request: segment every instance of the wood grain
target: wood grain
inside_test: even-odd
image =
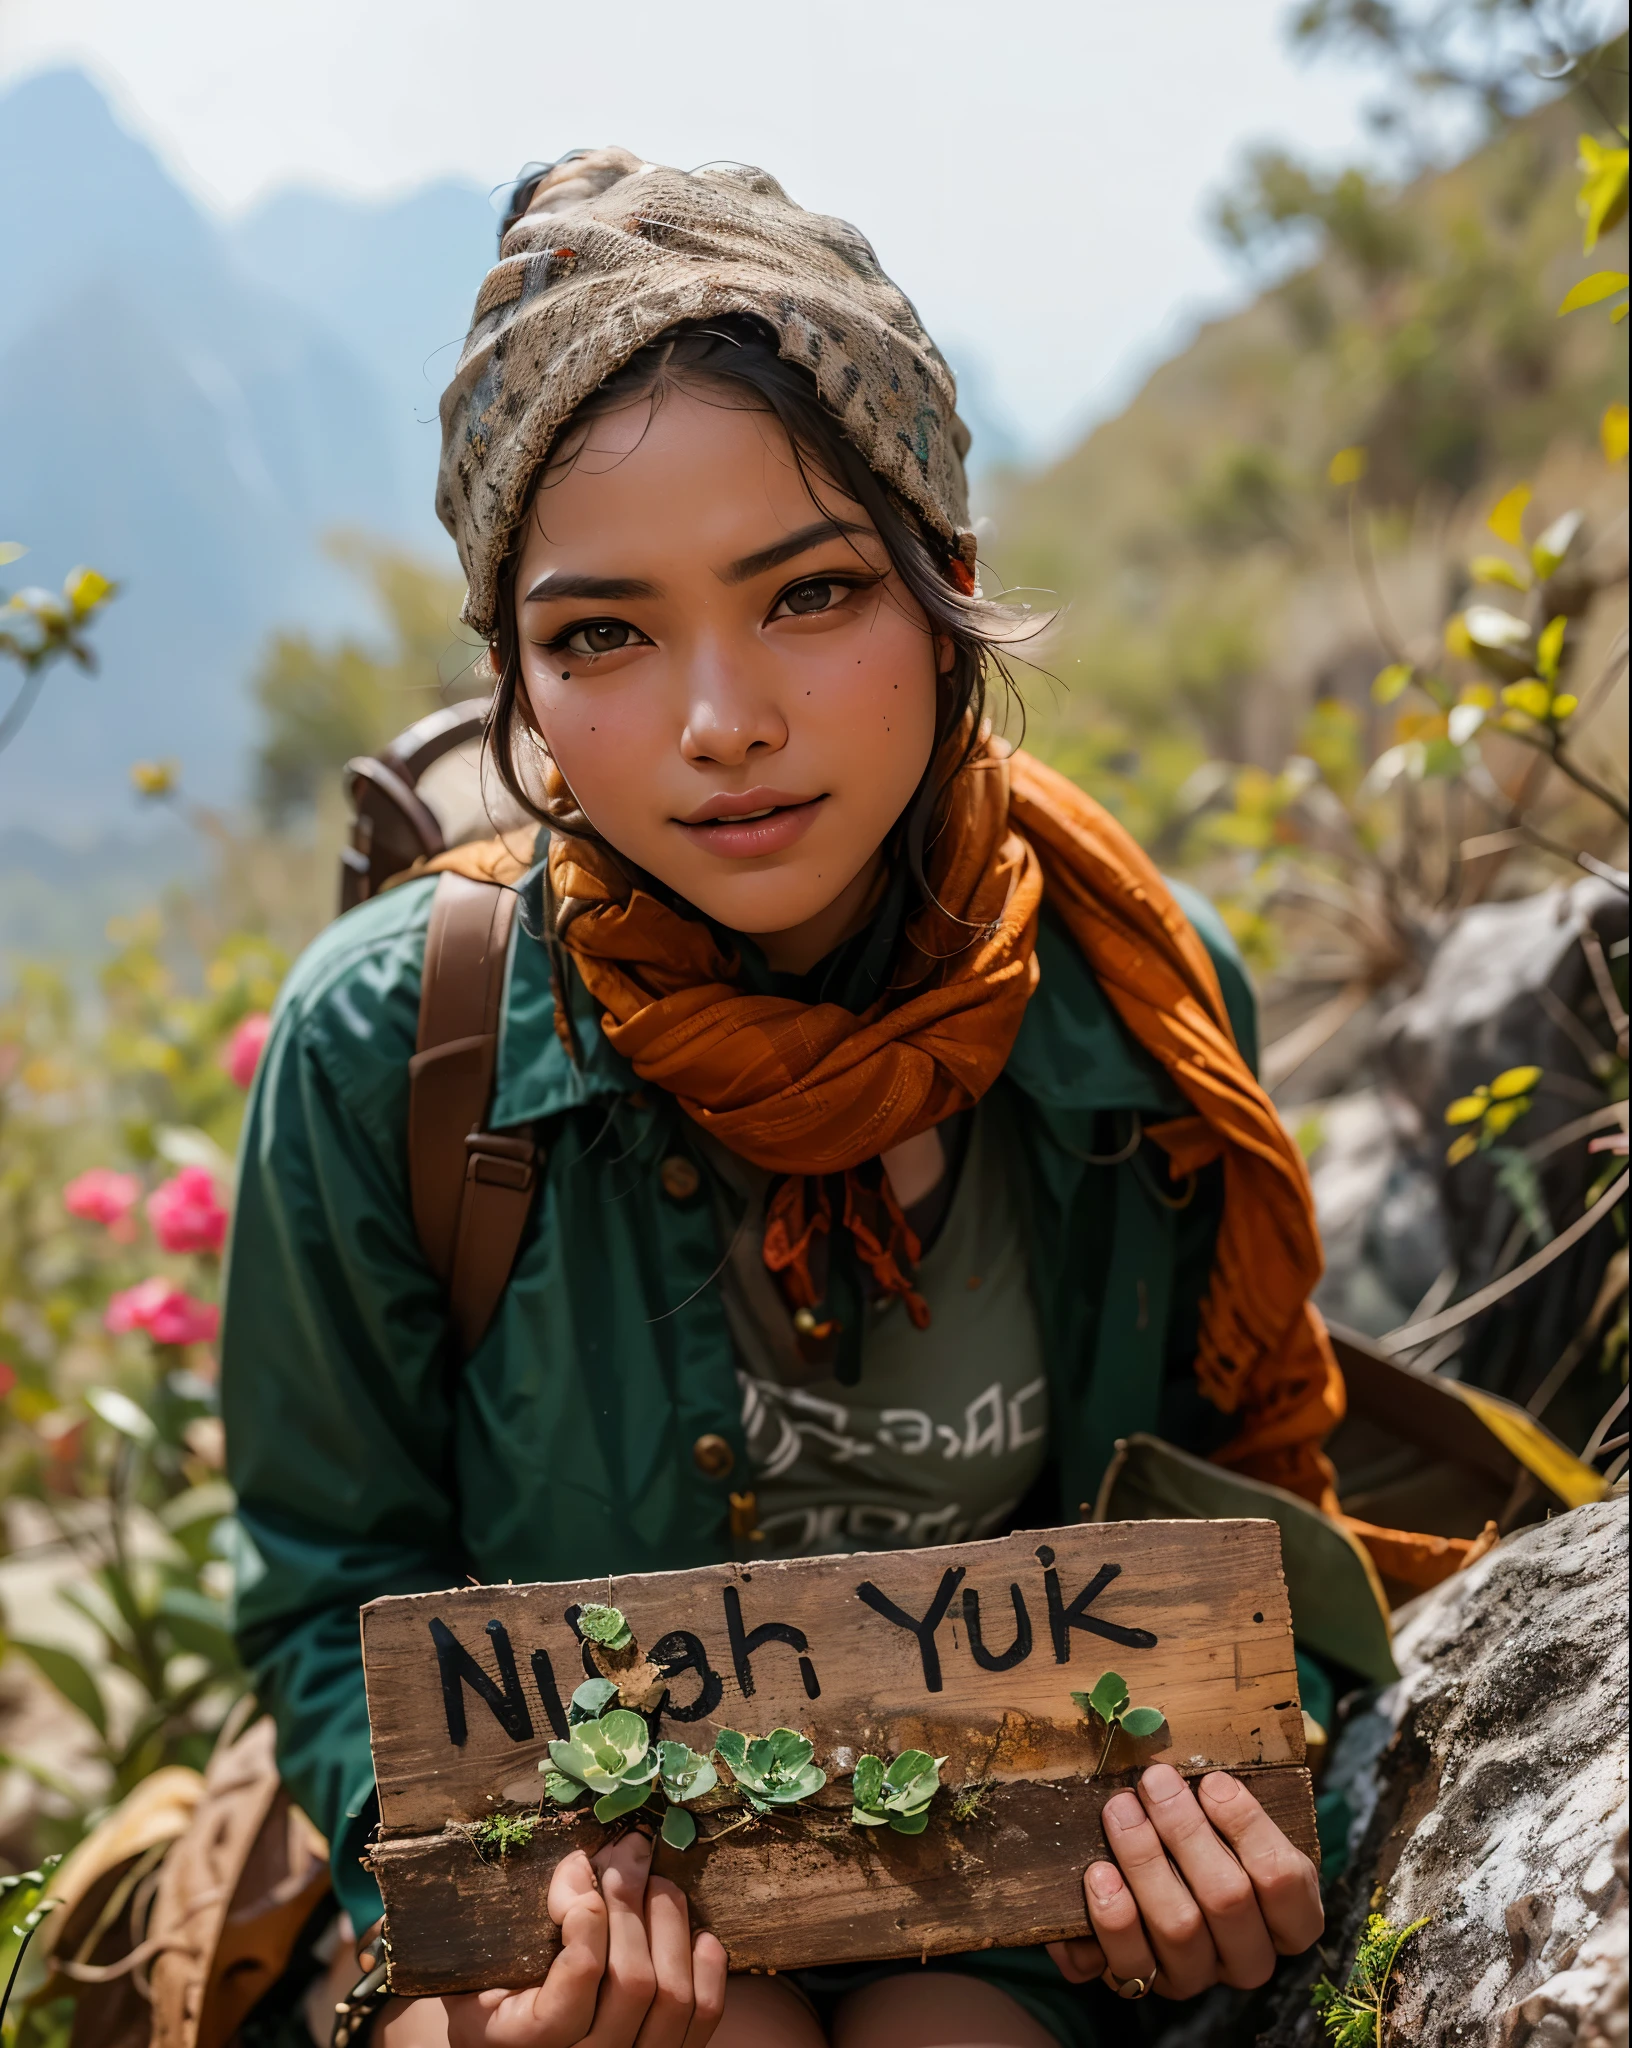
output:
[[[831,1839],[816,1839],[790,1825],[765,1824],[710,1851],[700,1843],[682,1856],[659,1845],[653,1868],[684,1885],[695,1925],[717,1933],[735,1970],[785,1969],[848,1961],[964,1952],[972,1948],[1033,1944],[1087,1933],[1081,1875],[1087,1864],[1106,1853],[1098,1816],[1117,1784],[1067,1779],[994,1787],[972,1820],[960,1824],[941,1813],[918,1838],[848,1827],[841,1809],[829,1809]],[[605,1832],[587,1820],[501,1863],[483,1863],[463,1834],[384,1842],[372,1859],[387,1903],[393,1988],[409,1996],[539,1982],[557,1950],[559,1936],[544,1907],[550,1874],[559,1858],[575,1845],[594,1853]],[[1244,1774],[1267,1811],[1298,1845],[1318,1859],[1309,1774],[1299,1766]]]
[[[672,1682],[656,1733],[707,1750],[720,1729],[801,1728],[831,1780],[816,1819],[756,1823],[712,1847],[659,1854],[742,1969],[1034,1942],[1084,1930],[1080,1871],[1098,1853],[1102,1802],[1146,1762],[1167,1760],[1192,1778],[1219,1766],[1246,1773],[1295,1843],[1318,1855],[1278,1531],[1271,1521],[1088,1524],[939,1549],[749,1564],[558,1585],[474,1587],[372,1602],[361,1620],[382,1828],[374,1857],[390,1924],[394,1983],[416,1992],[535,1982],[555,1943],[544,1905],[550,1869],[570,1847],[604,1839],[588,1813],[551,1823],[527,1852],[483,1864],[460,1827],[497,1811],[537,1808],[552,1721],[589,1667],[568,1617],[591,1600],[616,1605]],[[946,1757],[944,1784],[988,1786],[974,1819],[955,1823],[946,1794],[921,1838],[849,1827],[847,1775],[864,1750],[888,1756],[910,1746]],[[1111,1668],[1166,1717],[1161,1731],[1137,1746],[1120,1737],[1096,1782],[1102,1740],[1070,1699]]]

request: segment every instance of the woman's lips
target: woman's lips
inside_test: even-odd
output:
[[[723,816],[693,823],[676,822],[693,844],[724,858],[746,859],[776,853],[796,844],[809,830],[826,796],[768,806],[758,815]]]

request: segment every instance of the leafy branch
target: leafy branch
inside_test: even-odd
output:
[[[97,658],[85,635],[94,616],[117,594],[118,586],[90,567],[75,567],[65,580],[60,595],[35,586],[15,592],[0,610],[0,655],[17,662],[24,675],[16,696],[0,720],[0,752],[17,736],[38,699],[49,665],[61,658],[71,659],[84,671],[94,670]],[[0,567],[27,552],[20,544],[0,542]]]
[[[0,2026],[4,2020],[26,1950],[40,1924],[58,1902],[45,1896],[48,1879],[62,1860],[59,1855],[45,1859],[38,1868],[0,1878],[0,1968],[4,1968],[7,1948],[13,1949],[0,1998]]]

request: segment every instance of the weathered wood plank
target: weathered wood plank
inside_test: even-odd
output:
[[[564,1704],[591,1665],[570,1621],[590,1601],[618,1606],[671,1685],[654,1733],[706,1751],[724,1726],[755,1734],[786,1725],[808,1734],[830,1782],[815,1813],[741,1829],[714,1846],[660,1853],[740,1967],[771,1967],[1045,1940],[1083,1929],[1080,1871],[1100,1850],[1097,1813],[1118,1779],[1159,1758],[1192,1776],[1220,1767],[1248,1772],[1295,1842],[1317,1854],[1278,1529],[1269,1521],[1089,1524],[930,1550],[718,1567],[561,1585],[481,1587],[377,1601],[362,1611],[363,1640],[382,1828],[375,1859],[391,1923],[394,1981],[418,1991],[535,1981],[555,1942],[544,1908],[549,1871],[569,1846],[605,1838],[588,1815],[550,1822],[529,1850],[485,1865],[459,1828],[502,1810],[537,1809],[549,1739],[565,1730]],[[928,1832],[914,1839],[848,1825],[848,1774],[863,1751],[889,1756],[912,1746],[946,1758],[945,1786],[989,1786],[974,1819],[954,1821],[951,1791],[937,1799]],[[1104,1742],[1071,1700],[1109,1668],[1122,1673],[1136,1702],[1161,1708],[1163,1727],[1137,1746],[1120,1736],[1095,1782]]]
[[[424,1834],[492,1812],[495,1801],[534,1804],[553,1711],[589,1670],[565,1612],[591,1600],[619,1606],[647,1652],[671,1667],[672,1688],[658,1733],[707,1749],[719,1728],[800,1727],[824,1755],[914,1745],[949,1757],[945,1778],[1081,1776],[1098,1752],[1070,1696],[1112,1668],[1167,1715],[1165,1738],[1146,1755],[1194,1769],[1302,1762],[1305,1750],[1277,1528],[1270,1521],[1087,1524],[960,1546],[697,1570],[558,1585],[476,1587],[375,1601],[361,1611],[377,1785],[385,1833]],[[453,1680],[465,1740],[452,1741],[442,1672],[460,1648],[508,1700],[508,1728],[467,1680]],[[951,1575],[956,1579],[928,1649],[859,1592],[869,1586],[906,1616],[926,1617]],[[433,1624],[458,1648],[440,1664]],[[976,1596],[980,1645],[971,1642],[969,1596]]]
[[[736,1969],[784,1969],[866,1958],[885,1959],[1070,1938],[1087,1932],[1080,1874],[1105,1852],[1099,1814],[1116,1783],[1061,1779],[994,1786],[970,1821],[958,1823],[942,1812],[918,1838],[848,1827],[844,1807],[827,1809],[831,1829],[815,1840],[800,1823],[764,1824],[709,1850],[701,1844],[681,1855],[659,1845],[654,1868],[684,1884],[695,1925],[714,1929]],[[573,1845],[594,1852],[606,1833],[588,1819],[500,1862],[484,1864],[460,1833],[384,1842],[373,1857],[387,1905],[394,1988],[409,1996],[538,1982],[558,1948],[558,1933],[545,1908],[550,1872]],[[1318,1858],[1309,1775],[1302,1767],[1279,1767],[1246,1774],[1267,1811],[1299,1846]]]

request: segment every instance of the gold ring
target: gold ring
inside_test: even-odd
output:
[[[1116,1977],[1108,1968],[1103,1974],[1104,1980],[1118,1998],[1131,2001],[1142,1999],[1150,1994],[1154,1984],[1154,1974],[1150,1977],[1139,1976],[1124,1980]]]

